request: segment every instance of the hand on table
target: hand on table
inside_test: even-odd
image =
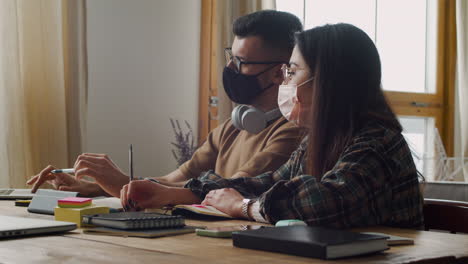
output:
[[[63,191],[71,191],[80,193],[80,195],[88,197],[98,196],[100,192],[99,191],[99,186],[91,182],[83,180],[78,180],[73,176],[68,174],[62,173],[57,173],[55,174],[50,172],[55,169],[54,167],[49,165],[43,170],[38,174],[34,176],[26,182],[30,185],[33,184],[32,191],[34,194],[40,186],[45,182],[50,183],[55,189]]]
[[[244,198],[238,191],[232,188],[224,188],[222,189],[212,190],[206,195],[204,200],[202,201],[202,205],[208,205],[212,206],[221,211],[233,217],[238,218],[244,218],[242,211],[242,202]]]

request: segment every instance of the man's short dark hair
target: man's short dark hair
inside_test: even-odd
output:
[[[277,49],[286,51],[291,53],[295,43],[295,33],[302,31],[303,28],[300,20],[295,15],[285,12],[270,10],[264,10],[256,12],[237,18],[233,24],[233,31],[234,35],[243,38],[253,36],[257,36],[261,38],[267,46]]]

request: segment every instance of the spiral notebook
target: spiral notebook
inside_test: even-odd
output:
[[[145,229],[151,229],[176,228],[185,226],[185,220],[183,216],[175,215],[166,215],[154,213],[136,212],[120,212],[118,213],[101,214],[91,215],[87,215],[83,217],[83,223],[88,224],[99,226],[126,230]]]

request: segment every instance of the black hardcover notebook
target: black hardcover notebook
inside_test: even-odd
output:
[[[347,231],[330,229],[321,227],[297,226],[286,226],[284,227],[269,228],[254,230],[233,232],[232,236],[233,240],[233,245],[237,247],[269,251],[323,259],[333,259],[372,253],[382,251],[388,249],[386,240],[386,236],[364,234]]]
[[[185,226],[185,220],[183,216],[179,216],[165,215],[155,213],[135,212],[121,212],[117,213],[101,214],[83,216],[83,223],[88,224],[99,226],[108,227],[127,230],[140,229],[172,228],[183,227]]]

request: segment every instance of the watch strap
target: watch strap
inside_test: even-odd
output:
[[[255,202],[255,200],[249,199],[243,199],[242,204],[242,213],[244,217],[250,220],[252,220],[252,219],[249,215],[248,213],[249,205]]]

